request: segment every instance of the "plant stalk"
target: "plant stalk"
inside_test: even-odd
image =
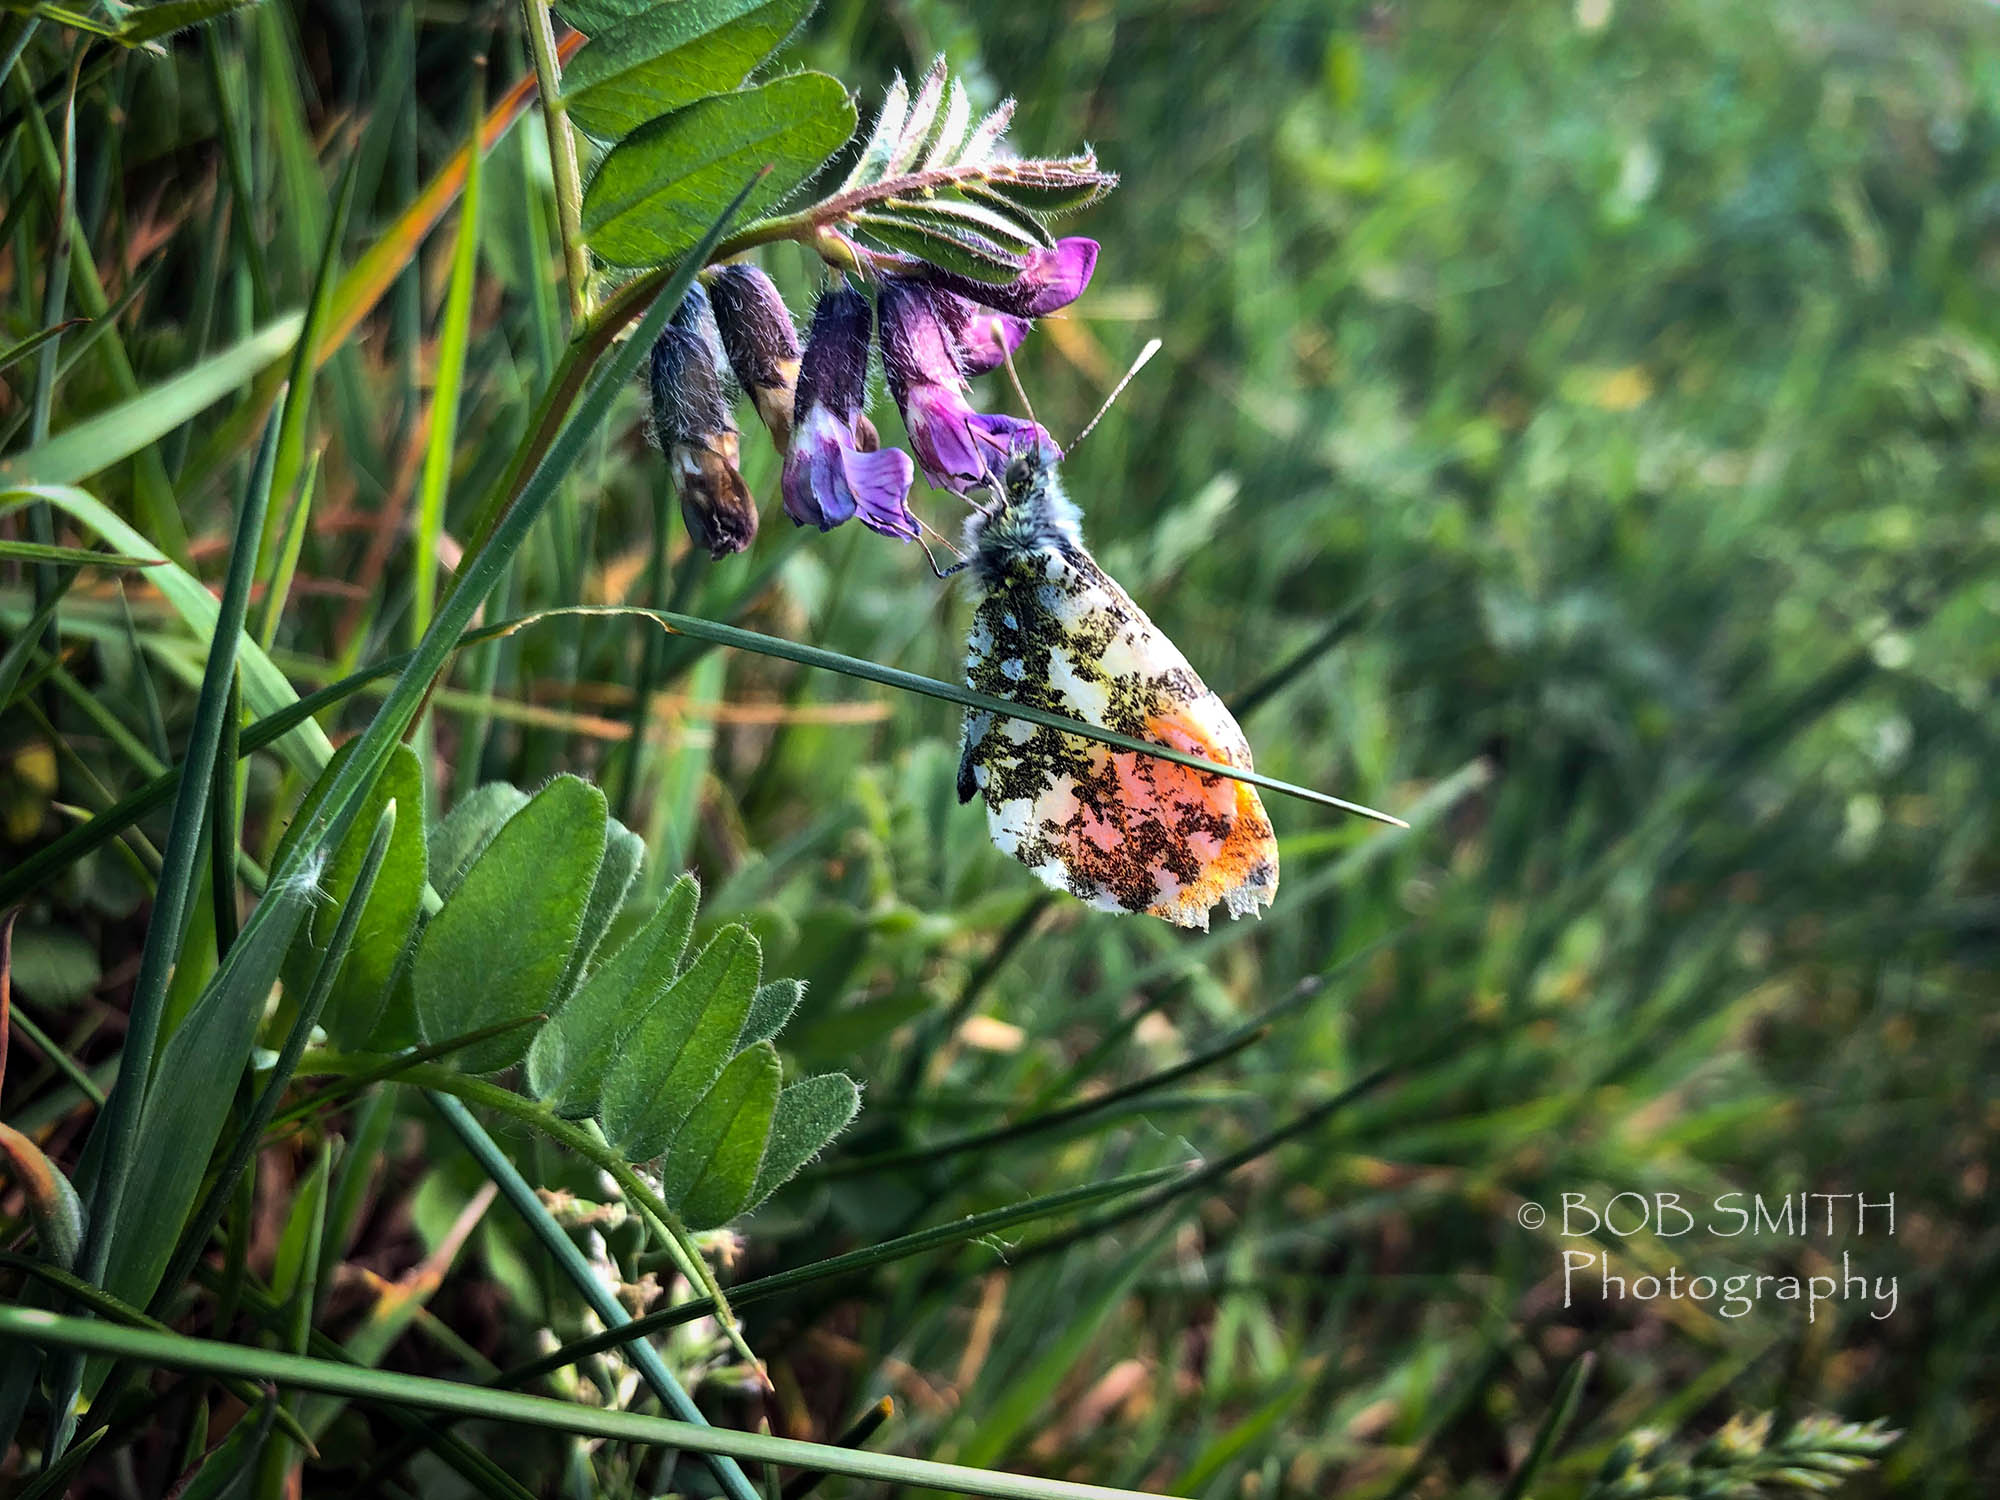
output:
[[[555,183],[559,226],[570,297],[572,326],[580,327],[588,314],[588,260],[581,227],[582,188],[575,138],[567,119],[551,13],[545,0],[522,0],[546,128]]]

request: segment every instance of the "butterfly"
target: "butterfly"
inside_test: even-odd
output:
[[[1205,929],[1218,902],[1235,918],[1270,905],[1278,883],[1278,854],[1271,826],[1253,785],[983,710],[967,709],[956,789],[961,804],[983,796],[992,840],[1046,882],[1101,909],[1149,913],[1184,927]],[[1248,742],[1228,710],[1136,603],[1094,560],[1082,541],[1078,510],[1060,487],[1052,448],[1030,445],[1011,452],[998,479],[996,503],[967,518],[966,561],[984,590],[967,639],[967,685],[983,693],[1062,714],[1145,741],[1244,769],[1253,766]]]

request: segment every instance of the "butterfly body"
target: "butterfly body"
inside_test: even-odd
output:
[[[1210,909],[1219,902],[1234,916],[1257,912],[1271,901],[1279,878],[1276,843],[1257,793],[1248,783],[1111,747],[1048,727],[969,709],[956,790],[962,803],[982,795],[995,845],[1027,865],[1045,882],[1101,909],[1147,912],[1183,926],[1207,928]],[[1060,713],[1151,743],[1249,770],[1252,756],[1239,726],[1182,655],[1084,548],[1076,509],[1064,494],[1047,453],[1031,450],[1010,456],[996,506],[967,522],[969,564],[985,590],[968,638],[967,685],[994,696]]]

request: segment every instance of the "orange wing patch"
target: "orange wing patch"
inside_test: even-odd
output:
[[[973,711],[967,717],[959,783],[961,800],[984,795],[993,841],[1051,885],[1103,909],[1145,912],[1184,926],[1206,929],[1211,908],[1221,902],[1233,917],[1256,912],[1273,900],[1279,872],[1275,839],[1255,787],[1226,777],[1102,745],[1056,730]],[[977,612],[967,661],[970,685],[1002,697],[1047,708],[1185,753],[1249,769],[1249,746],[1228,711],[1138,607],[1082,552],[1041,553],[1019,576],[996,586]]]

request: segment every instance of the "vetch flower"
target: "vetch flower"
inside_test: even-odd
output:
[[[880,297],[883,355],[892,394],[901,410],[919,463],[932,486],[961,493],[991,482],[1011,451],[1030,442],[1049,443],[1048,435],[1033,422],[1002,415],[977,413],[968,402],[956,344],[942,300],[952,294],[925,281],[891,276],[884,281]]]
[[[781,482],[785,511],[798,525],[815,525],[825,532],[857,515],[869,528],[886,535],[913,540],[919,532],[906,500],[914,469],[909,455],[898,449],[880,449],[877,432],[863,413],[873,315],[865,295],[839,284],[822,295],[816,307],[796,384],[795,421]]]
[[[682,513],[692,538],[717,558],[745,550],[757,533],[756,507],[739,470],[740,440],[720,368],[722,345],[709,297],[699,284],[691,288],[651,351],[649,372],[652,404],[652,437],[666,455],[680,494]]]
[[[754,264],[725,265],[709,275],[707,285],[725,354],[738,383],[750,397],[780,454],[789,448],[795,408],[795,390],[800,368],[800,348],[792,317],[770,277]]]
[[[925,272],[926,281],[981,305],[1018,318],[1035,319],[1067,306],[1079,297],[1091,278],[1099,253],[1099,243],[1086,237],[1069,237],[1032,253],[1021,275],[1006,284],[991,285],[943,270]]]
[[[958,368],[968,378],[997,369],[1024,341],[1032,325],[1030,320],[978,306],[955,293],[940,290],[935,300],[939,312],[956,345]]]

